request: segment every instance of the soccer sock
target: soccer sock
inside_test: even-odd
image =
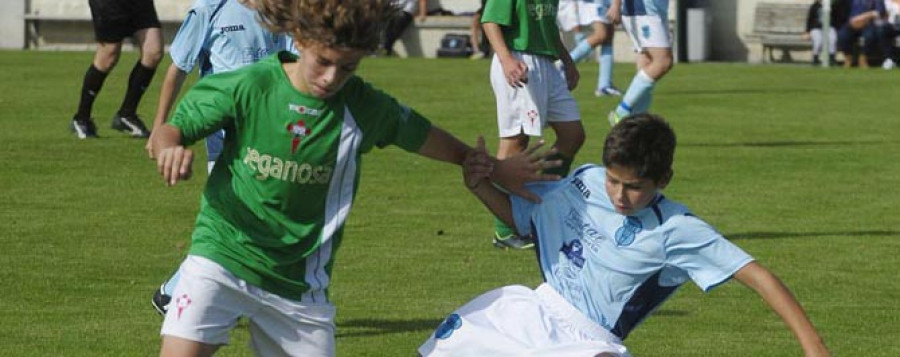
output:
[[[118,114],[127,117],[134,116],[139,102],[150,83],[157,68],[149,68],[145,67],[138,61],[135,65],[129,77],[129,84]]]
[[[637,101],[632,109],[632,113],[647,113],[651,104],[653,96],[653,91],[649,91]]]
[[[573,33],[573,39],[575,43],[579,43],[583,41],[587,36],[584,32],[580,31]]]
[[[600,89],[612,86],[613,53],[612,43],[607,45],[602,45],[598,58],[599,66],[598,88]]]
[[[569,54],[573,62],[578,62],[584,58],[590,53],[592,49],[590,45],[586,40],[581,40],[577,45]]]
[[[104,83],[107,73],[102,72],[92,64],[85,73],[78,109],[74,118],[84,120],[90,119],[93,104]]]
[[[655,81],[642,70],[640,70],[633,79],[620,104],[616,109],[616,113],[622,118],[635,112],[634,108],[654,89]],[[645,104],[649,108],[649,102]]]

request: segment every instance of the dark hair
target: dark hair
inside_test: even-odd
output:
[[[377,49],[386,26],[399,13],[400,9],[393,0],[256,0],[257,9],[263,24],[276,33],[291,33],[298,44],[307,45],[317,43],[329,48],[340,47],[365,50],[371,52]]]
[[[650,114],[636,114],[624,118],[612,128],[605,140],[602,159],[604,166],[609,167],[613,165],[635,169],[639,177],[659,182],[671,172],[676,140],[675,134],[667,122],[661,116]]]

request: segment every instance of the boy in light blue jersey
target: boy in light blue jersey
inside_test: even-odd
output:
[[[664,77],[671,69],[673,65],[673,57],[668,22],[668,14],[669,0],[613,0],[607,16],[617,23],[621,22],[632,41],[635,52],[639,52],[636,62],[638,71],[629,86],[618,105],[608,116],[609,122],[613,125],[628,115],[648,112],[653,97],[653,93],[656,83]]]
[[[493,187],[486,178],[491,169],[484,158],[471,154],[464,162],[465,183],[491,211],[516,229],[519,234],[531,234],[536,237],[539,265],[545,282],[534,290],[520,286],[509,286],[486,293],[454,312],[419,350],[424,356],[465,355],[560,355],[560,349],[565,349],[566,355],[629,355],[621,342],[685,282],[692,281],[705,292],[734,277],[758,293],[785,322],[797,338],[807,356],[826,356],[828,351],[817,332],[792,294],[774,275],[683,205],[667,198],[660,192],[671,181],[675,136],[667,123],[658,116],[639,114],[625,119],[614,127],[605,141],[602,166],[584,165],[560,181],[536,184],[529,187],[542,198],[542,203],[529,203],[507,195]]]
[[[288,34],[274,34],[266,29],[258,20],[256,6],[253,0],[196,0],[191,7],[170,48],[170,56],[173,62],[169,67],[161,89],[159,102],[153,128],[158,128],[164,124],[188,74],[198,65],[201,77],[216,73],[228,72],[256,62],[264,57],[282,50],[295,51],[292,39]],[[222,150],[225,130],[219,130],[206,138],[207,158],[207,172],[211,172]],[[179,276],[177,271],[171,278],[166,281],[154,295],[152,303],[159,313],[164,314]],[[146,149],[152,157],[152,139],[147,141]]]

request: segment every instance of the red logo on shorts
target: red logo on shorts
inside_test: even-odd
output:
[[[189,307],[192,302],[192,301],[187,294],[184,294],[176,298],[175,304],[177,311],[177,318],[180,319],[182,312],[188,307]]]
[[[534,125],[535,121],[536,120],[538,116],[538,112],[535,110],[534,109],[527,111],[527,113],[526,113],[530,120],[532,125]]]
[[[310,133],[310,129],[306,127],[304,120],[299,120],[295,123],[288,124],[287,128],[288,132],[292,134],[292,144],[291,153],[294,154],[301,140]]]

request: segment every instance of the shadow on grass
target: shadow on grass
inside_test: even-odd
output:
[[[772,141],[724,143],[689,143],[679,144],[680,146],[695,147],[789,147],[794,146],[798,147],[807,146],[831,146],[854,145],[875,145],[882,144],[895,143],[899,141],[868,140],[866,141]]]
[[[423,319],[401,320],[369,319],[356,319],[339,322],[336,337],[352,337],[377,335],[394,333],[424,331],[430,331],[435,329],[442,321],[442,319]]]
[[[781,232],[749,232],[743,233],[725,234],[725,237],[732,240],[743,239],[767,239],[790,238],[820,237],[827,236],[900,236],[900,231],[882,230],[873,230],[871,231],[856,231],[834,232],[811,232],[803,233]]]

